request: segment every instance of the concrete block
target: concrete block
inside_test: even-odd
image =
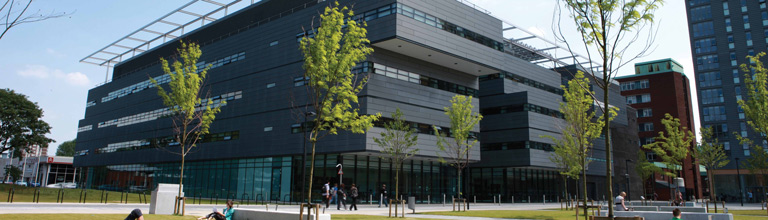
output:
[[[691,212],[706,213],[706,208],[702,207],[676,207],[669,206],[665,207],[657,207],[660,209],[657,211],[666,212],[670,212],[677,208],[681,210],[681,212]]]
[[[179,185],[177,184],[158,184],[157,188],[151,192],[150,214],[156,214],[169,215],[173,214],[173,210],[175,203],[175,199],[178,195]],[[182,196],[184,196],[183,189],[182,187]]]
[[[638,211],[637,211],[614,211],[614,216],[619,217],[633,217],[637,216],[642,217],[646,220],[668,220],[672,218],[672,214],[671,211],[665,212]],[[681,213],[681,218],[687,220],[733,220],[733,216],[731,214],[715,213],[704,213],[686,212]],[[607,211],[601,209],[600,214],[602,216],[607,216]]]
[[[293,220],[298,219],[299,212],[275,211],[271,211],[251,209],[245,209],[235,208],[235,209],[232,219],[235,220],[254,220],[259,219],[282,220]],[[331,214],[321,214],[318,216],[320,220],[331,220]],[[308,219],[315,220],[315,214],[310,214]],[[307,214],[305,213],[301,219],[307,219]]]

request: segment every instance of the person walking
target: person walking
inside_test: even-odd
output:
[[[330,181],[328,180],[323,186],[322,191],[322,195],[323,201],[326,205],[326,209],[329,208],[330,202],[330,195],[331,197],[330,190]]]
[[[358,195],[358,187],[357,189],[356,184],[353,183],[351,186],[350,190],[351,204],[349,208],[350,211],[354,210],[357,211],[357,204],[356,206]]]
[[[346,201],[347,194],[345,192],[345,184],[344,186],[343,182],[337,190],[337,195],[338,201],[337,206],[337,210],[341,210],[340,209],[342,205],[346,211],[347,210]]]
[[[331,195],[331,204],[338,204],[337,198],[338,200],[337,194],[338,188],[338,184],[335,183],[333,187],[332,187],[330,191]]]
[[[382,186],[379,190],[379,194],[381,199],[380,200],[379,207],[381,207],[382,203],[383,203],[385,207],[388,207],[388,202],[387,204],[388,197],[387,193],[386,184],[382,184]]]
[[[747,192],[748,198],[748,203],[752,203],[753,199],[753,194],[751,190]]]

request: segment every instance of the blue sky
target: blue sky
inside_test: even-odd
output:
[[[154,1],[146,0],[74,1],[40,0],[34,2],[32,8],[47,12],[54,10],[58,12],[75,12],[69,16],[18,26],[13,29],[0,40],[0,88],[9,88],[26,95],[46,112],[44,118],[53,128],[50,137],[57,141],[49,148],[49,154],[53,155],[57,146],[62,142],[76,138],[77,122],[84,117],[87,91],[105,80],[107,68],[78,62],[84,57],[149,23],[190,1],[187,0],[170,0]],[[656,50],[649,56],[638,60],[638,62],[657,59],[672,58],[684,65],[692,87],[695,89],[685,13],[684,1],[668,1],[657,14],[657,19],[662,20]],[[469,0],[495,15],[541,35],[552,40],[551,23],[554,0]],[[621,75],[632,74],[633,68],[622,69]],[[698,127],[698,115],[695,121]],[[697,100],[693,97],[694,105]],[[699,110],[695,109],[696,116]]]

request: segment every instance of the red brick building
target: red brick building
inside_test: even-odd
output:
[[[665,127],[661,123],[666,113],[680,119],[682,125],[696,134],[691,100],[689,79],[684,74],[682,66],[672,59],[664,59],[635,64],[635,75],[617,77],[616,80],[620,82],[622,96],[626,96],[627,104],[636,109],[639,129],[638,135],[640,139],[638,148],[643,149],[639,146],[651,143]],[[682,177],[685,181],[685,193],[686,199],[691,197],[702,198],[706,185],[702,180],[698,164],[689,156],[683,163]],[[671,178],[656,174],[654,180],[647,180],[647,185],[646,194],[658,193],[660,201],[670,199],[670,188]],[[660,161],[658,157],[651,152],[647,152],[648,161]],[[693,136],[694,140],[691,146],[696,146],[696,140]],[[662,168],[663,164],[657,163]]]

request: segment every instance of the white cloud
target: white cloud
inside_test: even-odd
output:
[[[86,86],[91,83],[90,79],[84,74],[80,72],[75,72],[65,73],[64,71],[57,69],[51,69],[45,66],[41,65],[27,65],[25,69],[17,71],[17,74],[24,77],[31,77],[45,80],[51,78],[58,80],[63,80],[68,84],[75,86]]]
[[[18,71],[17,72],[18,75],[25,77],[32,77],[41,79],[45,79],[49,77],[50,73],[49,75],[50,70],[45,66],[39,65],[28,65],[27,64],[26,69]]]

